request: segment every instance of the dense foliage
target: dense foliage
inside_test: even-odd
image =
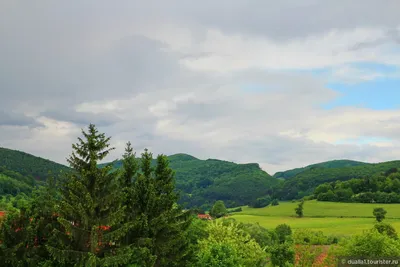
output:
[[[270,196],[268,194],[267,196],[261,197],[256,199],[249,204],[250,207],[257,208],[262,208],[267,206],[271,204],[272,200]],[[273,203],[276,204],[276,202]]]
[[[46,180],[51,175],[58,176],[60,172],[69,170],[69,168],[54,162],[47,160],[22,152],[4,148],[0,148],[0,197],[3,196],[10,195],[15,196],[21,193],[29,195],[33,191],[35,187],[42,185],[44,180]]]
[[[346,181],[336,181],[319,185],[314,191],[314,196],[317,200],[322,201],[354,202],[369,203],[373,202],[378,203],[400,203],[400,173],[397,172],[397,169],[391,169],[391,171],[386,173],[378,174],[365,178],[353,179]]]
[[[338,183],[355,179],[370,180],[377,176],[384,177],[389,176],[399,168],[400,168],[400,161],[393,161],[374,164],[363,164],[354,166],[330,168],[322,167],[314,167],[303,171],[292,177],[280,182],[274,189],[272,196],[283,200],[299,199],[313,194],[315,189],[320,185],[326,183]],[[361,187],[352,192],[356,194],[369,191],[370,190],[365,190]]]
[[[344,239],[336,255],[345,256],[349,256],[356,257],[354,256],[383,257],[398,257],[400,254],[400,242],[397,240],[385,234],[382,234],[374,228],[367,231],[360,235],[356,235],[348,239]]]
[[[266,254],[255,240],[247,233],[238,227],[236,224],[224,225],[220,222],[216,221],[208,225],[208,237],[199,242],[199,251],[197,254],[198,259],[197,262],[197,266],[207,266],[214,267],[225,266],[227,267],[246,266],[250,267],[265,266],[266,262]]]
[[[224,201],[227,207],[234,207],[243,205],[247,205],[254,200],[267,194],[271,191],[272,186],[276,185],[278,181],[260,168],[258,164],[236,164],[231,162],[213,159],[201,160],[186,154],[177,154],[167,157],[170,163],[170,167],[175,171],[176,183],[176,187],[180,194],[180,198],[179,202],[184,208],[199,207],[205,210],[209,210],[215,201],[220,200]],[[117,161],[113,164],[115,168],[119,168],[123,165],[121,161]],[[154,165],[155,161],[151,164]]]
[[[29,193],[33,191],[33,186],[30,185],[24,182],[10,177],[2,174],[0,174],[0,196],[8,195],[12,195],[14,196],[20,193],[30,194]]]
[[[366,163],[349,160],[331,160],[333,161],[329,161],[310,165],[307,166],[302,168],[297,168],[281,172],[278,172],[273,175],[273,177],[278,178],[282,178],[286,179],[291,178],[307,170],[312,170],[318,168],[339,168],[357,166],[367,164],[369,163]]]

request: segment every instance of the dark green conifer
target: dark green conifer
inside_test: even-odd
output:
[[[135,229],[130,232],[129,239],[139,246],[147,255],[145,260],[141,262],[141,266],[186,266],[192,255],[186,237],[186,231],[190,224],[190,212],[183,212],[181,208],[177,206],[178,195],[174,191],[174,174],[170,167],[166,156],[162,155],[158,155],[155,169],[152,165],[153,158],[152,154],[147,149],[141,154],[140,167],[140,172],[134,173],[137,169],[136,167],[129,168],[129,164],[137,164],[131,151],[128,157],[124,157],[124,174],[130,173],[135,176],[133,184],[133,190],[129,191],[131,195],[127,199],[131,200],[130,208],[127,212],[127,217],[133,219],[137,222]],[[126,150],[129,151],[130,143]]]
[[[132,253],[130,246],[120,244],[129,228],[129,223],[122,224],[126,208],[122,205],[123,198],[118,183],[118,172],[112,170],[112,163],[100,169],[97,165],[115,148],[110,148],[109,142],[110,138],[99,132],[94,125],[90,124],[88,128],[88,132],[82,131],[84,139],[78,138],[78,143],[73,145],[73,151],[68,161],[75,172],[67,175],[61,184],[60,199],[58,207],[58,221],[62,226],[60,230],[54,228],[54,233],[60,242],[55,245],[49,244],[47,248],[54,259],[61,264],[69,264],[73,266],[121,266],[121,264],[127,264]]]

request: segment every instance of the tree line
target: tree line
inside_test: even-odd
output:
[[[313,197],[320,201],[347,202],[374,203],[400,203],[400,174],[396,167],[388,171],[384,174],[378,174],[371,177],[360,179],[353,179],[346,181],[338,181],[322,184],[317,187],[314,192]]]
[[[277,198],[281,200],[285,200],[300,199],[307,196],[313,195],[315,189],[320,185],[326,183],[344,182],[353,179],[368,179],[370,180],[379,177],[378,179],[384,179],[392,173],[397,171],[400,166],[400,161],[390,161],[392,162],[387,162],[375,164],[364,164],[352,166],[338,167],[334,166],[333,168],[323,167],[319,166],[319,165],[306,169],[292,177],[285,179],[281,179],[278,185],[272,187],[272,189],[268,192],[273,198]],[[388,189],[387,189],[381,192],[388,192]],[[394,188],[391,192],[395,192]]]

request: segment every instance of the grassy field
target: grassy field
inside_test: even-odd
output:
[[[400,204],[378,204],[346,203],[321,202],[314,201],[306,201],[304,205],[304,218],[296,218],[294,210],[298,203],[286,202],[282,202],[277,206],[271,206],[259,209],[246,207],[242,207],[243,211],[234,214],[231,216],[240,222],[258,223],[267,228],[273,228],[280,224],[284,223],[290,225],[292,229],[307,228],[315,230],[322,231],[326,234],[343,235],[349,235],[357,233],[362,233],[363,230],[370,229],[375,221],[372,212],[375,207],[383,207],[387,212],[386,218],[385,222],[392,224],[400,233]]]

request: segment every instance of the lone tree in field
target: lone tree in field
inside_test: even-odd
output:
[[[383,219],[385,219],[385,216],[387,212],[385,209],[381,208],[375,208],[374,207],[373,214],[378,222],[382,222]]]
[[[302,200],[295,209],[295,211],[298,217],[303,217],[303,210],[304,200]]]
[[[215,218],[219,218],[225,216],[228,212],[223,201],[221,200],[217,200],[214,205],[210,211],[210,215]]]

